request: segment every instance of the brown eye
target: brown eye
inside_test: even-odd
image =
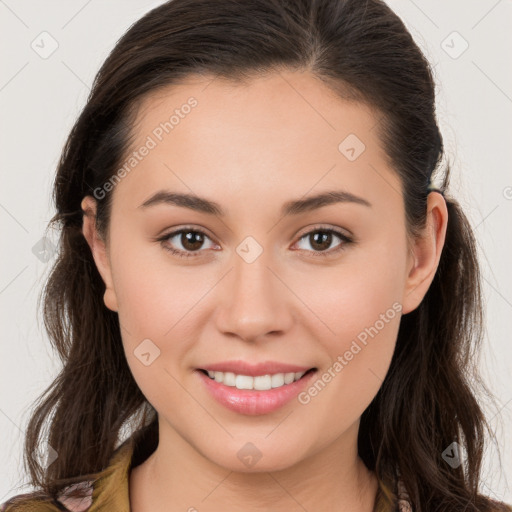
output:
[[[318,228],[307,233],[300,238],[299,242],[304,240],[309,243],[312,250],[303,247],[298,249],[316,253],[315,256],[327,256],[344,249],[346,245],[352,243],[351,239],[342,233],[332,229]],[[338,243],[333,250],[329,250],[336,238],[340,239],[342,243]]]
[[[166,250],[179,257],[195,257],[200,255],[204,246],[206,240],[210,240],[209,236],[201,230],[188,228],[182,228],[182,229],[172,232],[158,239],[163,245]],[[318,228],[305,234],[300,238],[299,243],[304,240],[308,241],[311,249],[303,248],[298,249],[305,250],[311,253],[315,256],[330,256],[337,253],[345,248],[347,244],[354,243],[352,239],[340,232],[329,228]],[[333,250],[331,247],[337,237],[340,241]]]
[[[321,231],[316,232],[308,235],[312,247],[316,250],[322,251],[327,249],[331,246],[333,236],[332,233]]]
[[[158,239],[163,245],[165,249],[180,257],[191,257],[198,256],[205,243],[205,240],[209,239],[207,234],[197,229],[184,228],[170,233]]]
[[[204,242],[204,234],[194,231],[182,231],[180,235],[180,241],[185,250],[195,251],[201,248],[201,247]]]

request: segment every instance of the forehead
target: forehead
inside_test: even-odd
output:
[[[247,136],[250,135],[252,147],[264,142],[266,147],[278,147],[294,141],[307,142],[307,147],[322,144],[327,147],[338,149],[338,139],[352,132],[372,145],[378,142],[375,128],[380,117],[367,105],[343,99],[330,89],[318,78],[308,72],[280,71],[239,82],[216,76],[201,77],[195,75],[150,94],[141,101],[136,119],[134,132],[140,143],[145,135],[152,133],[158,138],[162,136],[177,145],[192,139],[190,135],[206,144],[214,141],[217,145],[223,137],[228,136],[233,148],[242,147],[247,150]],[[158,128],[167,121],[171,121],[170,130],[160,134]],[[186,106],[192,102],[196,104],[191,108]],[[173,137],[165,137],[172,132]]]
[[[288,198],[303,196],[313,189],[344,188],[357,195],[375,196],[381,194],[384,186],[389,196],[400,187],[394,172],[388,166],[386,157],[377,134],[379,115],[366,105],[342,99],[309,72],[282,72],[261,76],[241,83],[214,76],[204,77],[194,76],[150,94],[140,103],[133,128],[133,140],[123,164],[127,163],[133,151],[139,152],[127,177],[116,189],[121,189],[140,204],[153,192],[162,188],[184,191],[206,197],[239,197],[249,194],[253,197],[265,197],[269,205],[274,198],[281,203],[283,194]]]

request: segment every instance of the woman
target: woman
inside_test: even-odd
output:
[[[398,17],[383,2],[352,0],[236,1],[174,0],[154,9],[130,28],[100,69],[88,101],[70,135],[60,161],[54,189],[57,212],[53,222],[62,225],[60,255],[45,289],[45,318],[48,331],[64,362],[63,370],[41,400],[30,421],[26,441],[26,462],[37,492],[12,498],[1,510],[160,512],[184,510],[483,511],[512,509],[479,494],[479,476],[487,424],[472,387],[479,382],[470,357],[480,339],[482,307],[474,237],[463,211],[448,190],[448,168],[438,189],[433,183],[444,150],[436,120],[434,84],[429,64]]]

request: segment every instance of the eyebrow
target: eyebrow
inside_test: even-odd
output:
[[[303,199],[293,200],[285,202],[281,210],[281,216],[291,215],[295,215],[314,210],[329,205],[337,203],[350,203],[362,205],[368,207],[373,206],[367,200],[346,191],[339,190],[323,192],[314,196],[310,196]],[[195,195],[182,193],[170,192],[166,190],[162,190],[155,193],[140,205],[139,208],[145,208],[156,205],[165,204],[188,208],[203,213],[224,217],[225,213],[221,206],[215,202]]]

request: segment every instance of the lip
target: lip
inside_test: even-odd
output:
[[[231,372],[240,375],[253,376],[261,376],[270,374],[305,372],[313,368],[312,366],[301,366],[273,361],[269,361],[253,364],[243,361],[237,361],[233,360],[208,365],[197,369],[202,369],[208,371]]]
[[[227,386],[212,379],[202,371],[198,369],[194,373],[198,375],[209,394],[219,403],[228,409],[240,414],[251,415],[259,415],[268,414],[279,409],[296,397],[302,390],[308,386],[312,379],[317,373],[317,369],[311,372],[306,374],[300,379],[290,384],[268,390],[240,390],[235,387]]]

